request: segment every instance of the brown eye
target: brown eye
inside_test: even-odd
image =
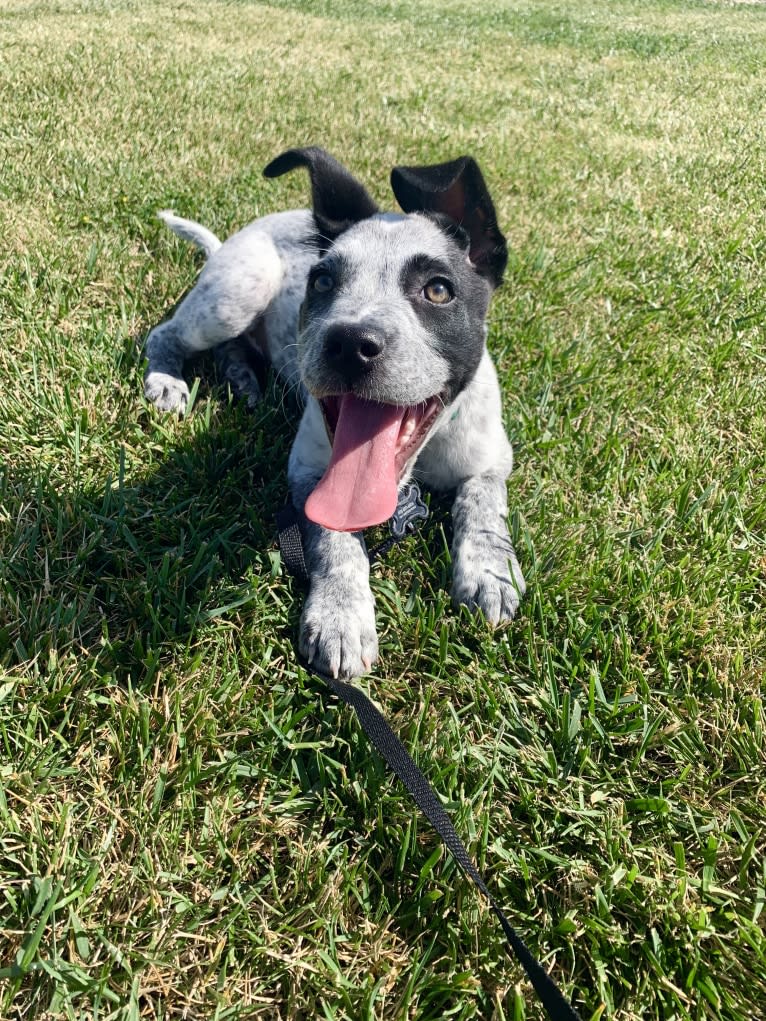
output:
[[[447,281],[441,278],[435,278],[426,284],[422,292],[425,298],[430,302],[436,304],[445,304],[449,302],[453,299],[454,295],[450,285]]]
[[[331,275],[327,273],[320,273],[315,277],[313,279],[312,286],[315,291],[322,293],[326,293],[333,289],[334,285],[334,281]]]

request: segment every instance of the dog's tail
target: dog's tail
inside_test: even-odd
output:
[[[175,216],[171,210],[162,210],[156,215],[176,234],[184,239],[193,243],[201,249],[208,258],[221,247],[222,242],[207,228],[196,222]]]

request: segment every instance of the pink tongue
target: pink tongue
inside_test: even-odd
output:
[[[397,507],[398,483],[395,461],[396,445],[406,408],[366,401],[347,393],[341,398],[330,463],[324,475],[305,503],[305,514],[311,520],[327,528],[339,531],[357,531],[387,520]]]

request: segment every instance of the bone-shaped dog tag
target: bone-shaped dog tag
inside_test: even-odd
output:
[[[413,482],[404,486],[400,491],[396,509],[389,522],[389,528],[392,535],[395,539],[400,540],[404,538],[406,534],[414,529],[416,523],[419,519],[426,520],[429,515],[428,508],[422,500],[418,485]]]

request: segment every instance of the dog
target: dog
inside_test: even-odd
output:
[[[502,422],[500,389],[486,345],[488,306],[507,266],[507,246],[479,166],[469,155],[438,165],[396,167],[390,183],[403,213],[381,212],[363,185],[321,147],[290,148],[267,165],[263,173],[271,179],[303,166],[310,175],[313,209],[278,212],[254,221],[222,244],[207,228],[167,212],[160,214],[173,232],[197,244],[208,257],[196,284],[169,320],[152,329],[146,343],[145,396],[162,410],[184,412],[189,396],[182,368],[188,356],[220,345],[224,374],[236,394],[256,402],[261,394],[250,354],[256,347],[288,382],[304,391],[305,407],[289,457],[288,480],[294,506],[303,513],[304,553],[311,583],[300,623],[299,651],[320,673],[347,678],[369,671],[379,654],[363,529],[387,520],[396,508],[398,489],[412,477],[434,490],[453,491],[452,600],[480,612],[492,626],[512,618],[526,587],[507,529],[507,480],[514,459]]]

